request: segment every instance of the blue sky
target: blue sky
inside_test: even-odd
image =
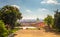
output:
[[[6,5],[9,5],[16,6],[20,11],[22,13],[23,19],[36,19],[37,18],[44,19],[48,14],[53,16],[54,15],[54,11],[58,9],[60,9],[60,0],[0,0],[0,8]]]

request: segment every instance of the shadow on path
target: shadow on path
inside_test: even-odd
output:
[[[44,27],[45,32],[55,33],[53,34],[58,35],[60,35],[60,32],[58,32],[51,28],[47,28],[49,27],[47,26]]]

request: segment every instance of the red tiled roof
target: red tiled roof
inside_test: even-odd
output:
[[[40,22],[35,24],[38,26],[44,26],[45,25],[44,22]]]

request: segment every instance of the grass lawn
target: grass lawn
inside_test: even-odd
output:
[[[14,28],[14,29],[10,31],[13,33],[19,30],[19,28]]]

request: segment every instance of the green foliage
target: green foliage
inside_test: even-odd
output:
[[[40,22],[40,19],[38,18],[35,20],[38,22]]]
[[[38,21],[39,21],[39,18],[35,19]]]
[[[11,6],[8,5],[4,6],[2,9],[1,7],[0,14],[1,14],[0,17],[1,15],[0,19],[4,21],[5,24],[9,24],[12,28],[15,26],[15,21],[16,23],[17,19],[21,19],[22,17],[20,12],[18,8]]]
[[[58,30],[56,31],[60,31],[60,12],[57,11],[59,10],[57,10],[54,16],[54,27]]]
[[[45,23],[49,26],[53,24],[53,20],[52,16],[48,15],[44,20]]]
[[[6,28],[5,29],[5,25],[3,21],[1,19],[0,22],[0,37],[7,37],[8,32]]]
[[[19,30],[21,28],[14,28],[16,29],[12,29],[11,32],[13,33]]]

